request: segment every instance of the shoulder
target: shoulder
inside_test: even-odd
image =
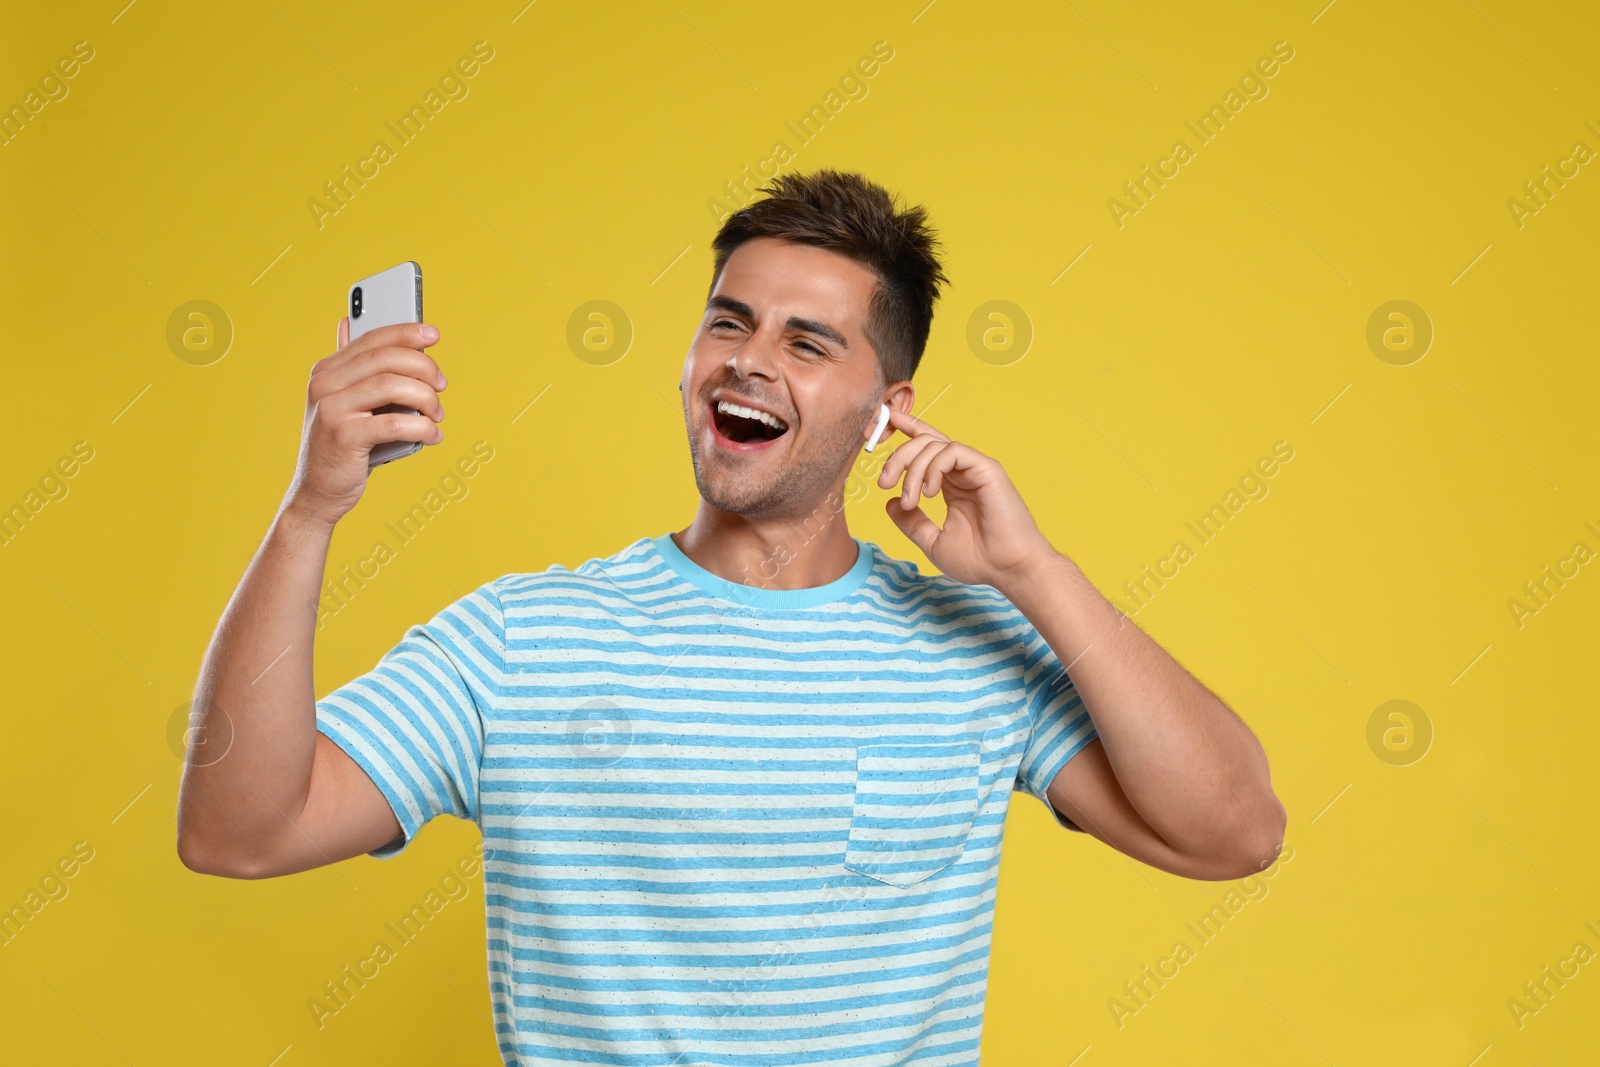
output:
[[[514,614],[520,611],[537,613],[540,605],[563,604],[571,606],[574,600],[603,602],[629,598],[654,581],[660,581],[665,572],[664,564],[649,537],[632,542],[608,556],[589,558],[575,567],[554,563],[541,572],[515,572],[502,575],[486,586],[498,600],[503,612]]]
[[[922,574],[915,562],[891,557],[881,547],[864,541],[877,557],[872,579],[886,603],[908,615],[926,622],[940,622],[957,625],[970,632],[1003,636],[1023,636],[1028,621],[1007,597],[993,586],[965,584],[940,574]]]

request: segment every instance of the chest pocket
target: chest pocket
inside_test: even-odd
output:
[[[965,849],[979,801],[980,746],[977,739],[918,744],[879,743],[858,746],[852,816],[843,866],[848,870],[902,888],[917,884],[953,862]]]

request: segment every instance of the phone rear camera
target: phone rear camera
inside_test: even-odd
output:
[[[360,317],[362,310],[362,290],[359,286],[354,288],[351,297],[351,302],[352,318]]]

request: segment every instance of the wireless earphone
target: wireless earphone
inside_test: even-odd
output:
[[[872,452],[879,440],[888,422],[890,415],[890,410],[885,403],[881,408],[875,427],[865,446],[865,451]]]

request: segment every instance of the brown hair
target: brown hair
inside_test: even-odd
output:
[[[877,352],[885,384],[912,378],[925,350],[940,284],[949,284],[939,261],[939,243],[920,205],[900,210],[887,190],[858,174],[822,169],[808,175],[777,176],[759,190],[768,195],[726,218],[711,245],[715,254],[712,293],[729,257],[738,246],[751,238],[770,237],[816,246],[845,255],[873,271],[878,280],[871,299],[865,333]]]

